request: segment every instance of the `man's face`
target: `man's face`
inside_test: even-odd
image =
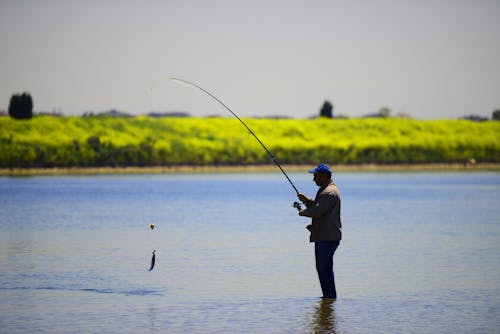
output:
[[[326,185],[330,178],[329,175],[321,172],[317,172],[319,173],[314,173],[314,177],[313,179],[317,186],[321,186]]]

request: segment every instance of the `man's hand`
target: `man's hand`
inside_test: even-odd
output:
[[[298,193],[297,196],[299,200],[303,203],[307,205],[308,204],[312,203],[313,201],[313,199],[301,193]]]

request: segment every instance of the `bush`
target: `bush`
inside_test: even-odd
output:
[[[33,103],[31,95],[27,93],[20,94],[22,95],[16,94],[12,95],[11,97],[8,111],[10,116],[15,119],[28,119],[32,118],[33,114]]]
[[[492,119],[494,120],[498,120],[496,121],[500,120],[500,109],[496,109],[498,110],[493,111],[492,115]]]
[[[333,116],[333,106],[331,102],[327,101],[325,101],[321,109],[320,110],[320,117],[332,118]]]

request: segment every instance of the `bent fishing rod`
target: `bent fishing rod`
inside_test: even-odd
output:
[[[235,118],[239,120],[244,127],[248,130],[251,135],[253,135],[258,142],[264,149],[271,158],[276,165],[281,171],[286,178],[297,194],[299,194],[298,190],[284,170],[279,162],[275,156],[271,152],[263,143],[251,129],[242,119],[225,104],[219,99],[211,93],[198,85],[189,81],[183,79],[177,78],[171,78],[173,81],[184,84],[193,88],[198,89],[212,98],[216,101],[232,114]],[[295,202],[293,206],[297,208],[297,202]]]

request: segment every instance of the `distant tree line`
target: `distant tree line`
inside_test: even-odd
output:
[[[33,99],[29,93],[25,92],[21,94],[13,94],[10,99],[8,114],[15,119],[31,119],[33,116]],[[131,114],[114,109],[108,111],[96,113],[88,111],[83,114],[83,117],[134,117]],[[325,100],[319,111],[319,117],[324,118],[348,118],[347,116],[341,115],[334,115],[334,106],[329,100]],[[147,114],[150,117],[158,118],[169,117],[190,117],[189,113],[183,111],[161,112],[152,111]],[[386,107],[382,107],[377,112],[364,115],[363,118],[388,118],[392,116],[392,112],[390,108]],[[458,118],[473,121],[488,121],[487,117],[471,114]],[[497,109],[492,112],[492,120],[500,120],[500,109]],[[40,112],[39,115],[62,116],[62,112]],[[394,117],[401,118],[411,118],[411,116],[404,113],[399,113]],[[283,116],[265,117],[266,118],[281,118],[285,119],[290,117]]]

